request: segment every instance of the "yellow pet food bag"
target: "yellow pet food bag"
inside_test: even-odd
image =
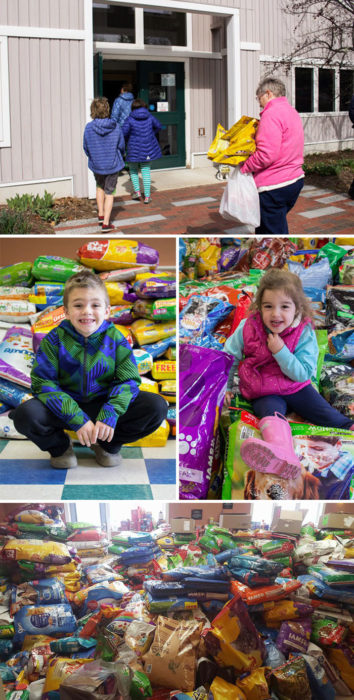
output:
[[[153,366],[151,372],[153,379],[158,380],[176,379],[176,361],[172,360],[161,360],[153,363]]]
[[[81,263],[90,268],[101,271],[107,271],[139,265],[145,266],[148,265],[156,266],[159,262],[159,255],[158,251],[143,243],[131,240],[126,239],[122,240],[108,240],[90,241],[79,248],[77,255]]]

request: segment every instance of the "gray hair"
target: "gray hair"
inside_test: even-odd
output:
[[[280,80],[276,78],[266,78],[260,82],[257,88],[256,93],[257,97],[263,94],[268,90],[273,93],[275,97],[284,96],[286,95],[286,89],[284,83]]]

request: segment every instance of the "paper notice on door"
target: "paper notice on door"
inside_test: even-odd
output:
[[[157,112],[168,112],[169,110],[169,103],[167,102],[157,102]]]
[[[175,86],[176,84],[176,78],[175,74],[161,74],[161,86]]]

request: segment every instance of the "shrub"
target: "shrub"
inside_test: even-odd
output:
[[[23,212],[30,211],[40,216],[44,221],[53,221],[57,224],[60,219],[60,212],[53,210],[54,202],[53,196],[45,190],[43,197],[26,194],[21,195],[16,194],[15,197],[8,199],[7,202],[9,208],[17,212]]]
[[[0,210],[0,233],[5,235],[12,234],[21,235],[31,233],[32,227],[30,222],[24,213],[20,211],[18,212],[13,212],[8,209]]]

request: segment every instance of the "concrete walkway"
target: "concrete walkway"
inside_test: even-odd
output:
[[[205,168],[152,171],[151,203],[147,205],[131,200],[132,190],[129,175],[125,173],[119,178],[118,185],[119,194],[115,199],[112,217],[115,229],[112,233],[104,235],[179,235],[252,235],[252,230],[222,218],[219,213],[220,201],[226,182],[215,180],[216,168],[211,165]],[[307,185],[305,185],[295,207],[288,215],[289,235],[317,237],[354,235],[354,202],[345,195]],[[96,218],[61,223],[53,229],[58,236],[97,236],[102,234]]]

